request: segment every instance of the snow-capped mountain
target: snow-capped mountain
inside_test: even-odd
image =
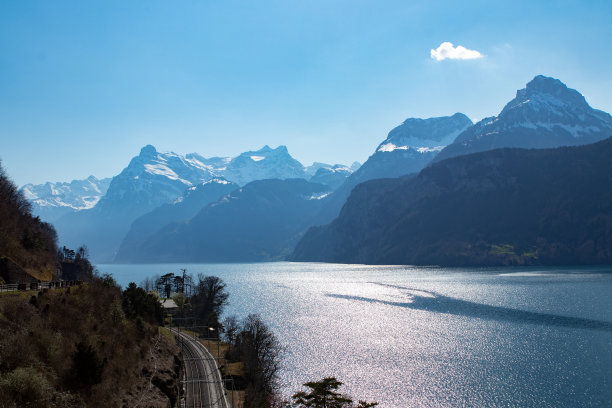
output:
[[[226,167],[217,169],[217,174],[241,186],[255,180],[274,179],[305,178],[306,173],[303,165],[292,157],[285,146],[279,146],[275,150],[266,145],[262,149],[255,151],[247,151],[232,159],[228,162]]]
[[[305,171],[307,179],[308,178],[310,178],[315,175],[317,171],[321,168],[330,168],[333,166],[330,164],[319,162],[313,162],[313,164],[309,166],[305,166]]]
[[[424,119],[418,118],[409,118],[400,125],[390,131],[386,139],[378,146],[376,150],[352,177],[358,183],[371,179],[395,177],[420,171],[445,147],[453,142],[456,137],[472,125],[472,121],[465,115],[461,113],[456,113],[451,116]]]
[[[334,189],[338,188],[353,172],[350,168],[344,165],[338,164],[332,165],[325,165],[318,168],[315,174],[310,177],[309,181],[313,183],[317,183],[326,185]]]
[[[420,171],[448,144],[473,123],[465,114],[457,113],[451,116],[424,119],[416,118],[409,118],[400,125],[390,131],[387,137],[377,148],[364,164],[360,167],[327,199],[317,222],[323,224],[328,223],[336,217],[349,196],[354,187],[358,184],[369,180],[381,178],[392,178]]]
[[[140,154],[132,159],[127,167],[117,176],[113,178],[106,194],[97,205],[98,209],[119,205],[126,211],[126,205],[142,214],[160,205],[173,200],[182,195],[187,188],[202,181],[209,180],[215,176],[215,170],[213,166],[205,164],[193,157],[189,158],[172,152],[159,152],[150,144],[141,149]]]
[[[85,244],[89,247],[93,261],[110,261],[114,258],[116,250],[135,219],[161,205],[175,200],[190,187],[215,177],[213,166],[205,164],[193,157],[187,158],[172,152],[164,153],[158,152],[152,145],[143,147],[138,156],[134,157],[123,171],[112,179],[106,193],[94,207],[63,216],[55,224],[62,244],[75,247]]]
[[[261,150],[245,152],[234,158],[215,157],[207,158],[195,153],[184,156],[171,152],[158,152],[152,145],[146,145],[121,173],[112,179],[104,196],[92,207],[83,209],[73,214],[68,214],[58,219],[56,225],[62,244],[73,246],[88,245],[93,259],[97,261],[111,261],[134,220],[164,204],[173,202],[183,195],[187,189],[216,178],[222,178],[241,186],[258,179],[277,179],[306,178],[306,173],[303,165],[289,154],[285,146],[280,146],[275,149],[265,146]]]
[[[436,161],[455,156],[504,147],[541,148],[588,144],[612,136],[612,118],[608,113],[591,108],[583,96],[578,91],[569,88],[557,79],[539,75],[527,84],[525,89],[518,90],[515,98],[506,105],[498,116],[485,118],[458,136],[455,141],[447,147],[436,157]]]
[[[99,179],[93,176],[83,180],[74,180],[70,182],[49,182],[37,185],[29,184],[24,185],[21,189],[25,196],[32,204],[33,213],[48,222],[53,222],[60,217],[68,213],[85,209],[93,208],[106,192],[111,182],[111,178]]]

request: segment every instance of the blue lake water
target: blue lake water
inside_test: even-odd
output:
[[[298,263],[98,265],[99,271],[112,273],[120,284],[143,281],[144,277],[187,269],[190,274],[219,275],[227,284],[231,303],[224,314],[242,316],[257,312],[271,326],[286,349],[281,381],[286,396],[296,392],[304,382],[334,376],[346,383],[341,389],[355,398],[378,401],[381,407],[612,407],[612,267],[459,269]]]

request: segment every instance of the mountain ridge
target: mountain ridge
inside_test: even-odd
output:
[[[577,91],[568,87],[558,79],[538,75],[528,82],[525,88],[517,90],[515,98],[506,104],[498,116],[485,118],[459,135],[454,142],[442,150],[433,161],[439,161],[450,157],[503,147],[536,148],[548,148],[592,143],[612,136],[612,117],[607,113],[590,107],[583,95]]]
[[[456,266],[603,264],[612,262],[612,161],[608,160],[612,152],[612,138],[589,145],[541,149],[504,148],[455,157],[437,162],[424,169],[417,175],[394,179],[373,180],[359,185],[354,190],[338,218],[328,225],[309,229],[288,260],[380,264],[402,264]]]

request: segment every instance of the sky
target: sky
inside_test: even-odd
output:
[[[365,161],[392,128],[410,117],[431,117],[463,112],[475,121],[496,114],[537,74],[555,77],[583,94],[591,106],[612,113],[612,1],[448,1],[282,0],[274,1],[190,0],[164,1],[0,0],[0,158],[6,171],[18,185],[117,175],[146,144],[152,144],[159,150],[186,154],[194,151],[204,156],[232,156],[267,145],[286,145],[293,156],[307,166],[314,161],[348,164]]]

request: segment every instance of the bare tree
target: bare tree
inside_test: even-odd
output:
[[[229,294],[225,291],[226,285],[220,277],[212,276],[205,276],[199,273],[198,278],[198,283],[191,301],[193,307],[194,313],[196,317],[203,320],[212,327],[220,329],[219,317],[222,313],[224,308],[228,303]],[[218,336],[218,329],[216,333]]]
[[[245,407],[263,407],[270,406],[275,397],[278,390],[278,374],[280,369],[281,357],[283,350],[275,335],[258,315],[252,314],[243,319],[241,331],[236,338],[235,349],[244,363],[248,385],[246,392],[246,398]]]

